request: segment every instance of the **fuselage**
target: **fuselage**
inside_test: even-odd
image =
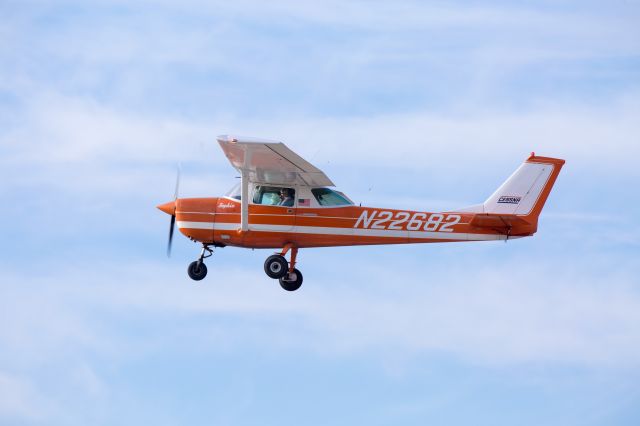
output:
[[[502,240],[533,235],[538,223],[521,224],[512,228],[507,235],[503,229],[470,224],[475,214],[462,212],[441,212],[435,213],[367,207],[351,205],[335,207],[291,207],[248,204],[248,230],[241,231],[241,204],[237,199],[229,197],[208,198],[182,198],[159,207],[170,215],[175,211],[177,225],[182,234],[195,241],[220,246],[233,246],[251,248],[281,248],[290,243],[300,248],[362,245],[399,244],[469,241],[483,241]]]

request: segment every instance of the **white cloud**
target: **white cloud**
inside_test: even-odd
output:
[[[159,91],[179,92],[164,99],[170,103],[183,90],[191,93],[190,99],[200,99],[193,92],[210,93],[212,100],[265,103],[262,91],[276,85],[278,89],[267,97],[274,110],[298,111],[301,103],[312,107],[314,102],[349,101],[354,104],[363,93],[384,91],[384,86],[422,93],[426,101],[445,87],[446,98],[473,103],[478,109],[493,101],[508,76],[533,64],[540,67],[526,75],[536,82],[540,70],[561,76],[573,64],[579,64],[574,84],[586,75],[613,75],[615,80],[616,58],[638,55],[638,31],[634,14],[579,7],[579,11],[497,5],[471,6],[467,4],[448,5],[419,2],[272,2],[148,2],[126,3],[126,12],[116,13],[109,7],[119,3],[107,0],[94,10],[84,10],[84,2],[65,2],[86,11],[81,18],[43,25],[42,18],[54,14],[59,2],[45,2],[39,7],[18,8],[4,25],[5,39],[13,42],[0,47],[0,55],[8,66],[0,71],[0,84],[6,91],[22,90],[31,95],[53,87],[73,93],[89,91],[119,99],[124,106],[157,96]],[[293,84],[296,88],[295,100],[284,98],[291,106],[278,105],[278,95]],[[514,94],[515,99],[538,97],[528,91],[525,96]],[[176,72],[168,80],[163,78],[170,71]],[[188,84],[195,71],[196,84]]]
[[[445,353],[472,363],[506,366],[525,363],[564,364],[597,368],[637,368],[640,357],[640,295],[634,284],[633,268],[615,272],[603,272],[577,260],[548,261],[534,256],[530,266],[522,259],[509,259],[484,265],[462,257],[449,266],[430,263],[427,271],[414,260],[402,266],[403,272],[372,264],[367,256],[352,259],[351,270],[342,270],[339,282],[314,267],[302,292],[292,295],[283,291],[259,272],[246,269],[212,268],[212,277],[194,287],[179,268],[139,263],[132,267],[106,263],[98,267],[105,273],[88,288],[82,278],[91,272],[54,270],[50,277],[37,280],[40,292],[56,309],[39,310],[41,314],[28,320],[23,316],[15,316],[13,332],[30,344],[20,343],[6,335],[0,336],[7,351],[4,357],[34,357],[41,353],[55,359],[55,354],[85,348],[108,353],[116,359],[170,345],[175,337],[191,331],[163,326],[163,338],[135,339],[113,329],[95,326],[114,313],[132,315],[143,321],[153,322],[156,316],[179,316],[194,330],[209,330],[196,333],[210,336],[198,344],[206,347],[231,346],[236,349],[248,342],[264,342],[273,351],[288,351],[293,346],[321,353],[342,354],[370,353],[384,356],[396,353],[413,357],[437,353]],[[27,290],[5,290],[5,299],[18,306],[30,306]],[[77,323],[83,324],[90,338],[72,331]],[[71,325],[65,318],[69,316],[78,317]],[[219,326],[216,318],[224,319],[224,327]],[[25,275],[22,282],[35,282]],[[34,284],[20,286],[28,290]],[[41,339],[44,329],[48,337]]]
[[[610,47],[614,48],[625,42],[637,47],[637,43],[619,36],[635,31],[631,17],[632,13],[623,13],[625,7],[609,8],[605,14],[600,8],[585,7],[582,2],[580,10],[549,8],[539,5],[514,6],[489,2],[481,6],[471,5],[463,2],[459,4],[417,1],[394,2],[390,1],[326,1],[321,3],[304,1],[281,0],[268,3],[244,0],[234,2],[218,1],[188,0],[178,4],[172,1],[134,1],[108,0],[100,2],[103,6],[125,4],[138,20],[147,23],[157,21],[162,17],[179,13],[182,18],[204,17],[222,22],[241,22],[261,19],[292,27],[300,27],[301,23],[325,25],[330,27],[392,32],[436,29],[441,31],[453,29],[458,30],[482,29],[489,30],[489,35],[501,31],[522,35],[554,38],[558,44],[575,42],[579,39],[593,40],[601,47],[613,37],[619,38],[619,44]],[[145,10],[150,4],[155,8],[147,17],[135,15],[136,10]],[[83,2],[66,0],[65,4],[78,4]],[[515,44],[518,38],[502,40]],[[119,14],[115,22],[126,20]]]
[[[30,104],[11,131],[0,136],[0,145],[5,151],[2,162],[11,179],[50,179],[48,167],[57,167],[62,174],[75,174],[76,169],[98,172],[97,179],[89,174],[74,184],[110,185],[121,189],[126,181],[141,189],[148,180],[146,173],[156,174],[177,161],[198,161],[203,167],[215,167],[220,174],[234,175],[217,146],[214,136],[228,131],[283,140],[291,147],[319,165],[401,169],[478,174],[485,168],[507,163],[514,167],[533,150],[540,154],[566,158],[570,167],[635,175],[637,169],[633,165],[640,146],[634,136],[640,133],[640,126],[636,120],[640,106],[632,97],[600,107],[562,106],[542,106],[538,109],[516,113],[489,111],[473,114],[435,114],[426,112],[337,119],[307,118],[296,119],[282,118],[270,120],[214,118],[207,123],[172,117],[138,115],[122,112],[92,101],[54,96],[39,99]],[[32,166],[34,173],[16,176],[15,171],[24,166]]]

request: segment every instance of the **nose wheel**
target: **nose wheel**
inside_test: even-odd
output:
[[[199,259],[189,264],[187,271],[190,278],[195,281],[200,281],[206,277],[207,273],[207,268],[203,260],[213,255],[213,250],[207,245],[203,244],[203,248]]]
[[[200,281],[206,277],[207,273],[207,268],[205,264],[199,260],[190,263],[187,271],[190,278],[195,281]]]
[[[265,262],[264,267],[265,272],[271,279],[278,279],[282,288],[287,291],[295,291],[299,289],[303,281],[303,277],[300,271],[295,268],[296,260],[298,249],[291,244],[287,244],[281,252],[268,257]],[[289,263],[284,256],[290,251],[291,253]]]

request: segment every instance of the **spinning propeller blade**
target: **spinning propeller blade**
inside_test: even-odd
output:
[[[179,194],[179,190],[181,175],[181,167],[180,163],[178,163],[177,168],[177,172],[175,189],[174,194],[174,200],[175,202],[178,198]]]
[[[167,249],[167,257],[171,257],[171,253],[173,237],[175,227],[176,217],[175,213],[176,209],[176,205],[179,194],[179,190],[181,174],[181,167],[178,163],[177,170],[176,183],[175,187],[174,196],[174,200],[172,204],[171,218],[170,225],[168,242]]]
[[[170,257],[171,255],[172,244],[176,218],[174,214],[171,217],[169,235],[167,249],[167,257]]]

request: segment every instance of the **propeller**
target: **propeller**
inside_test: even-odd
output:
[[[174,193],[173,210],[171,217],[169,233],[167,249],[167,257],[171,256],[172,243],[175,226],[176,218],[175,211],[176,213],[176,205],[179,194],[179,190],[181,174],[181,168],[179,163],[177,167],[177,172],[175,189]]]

